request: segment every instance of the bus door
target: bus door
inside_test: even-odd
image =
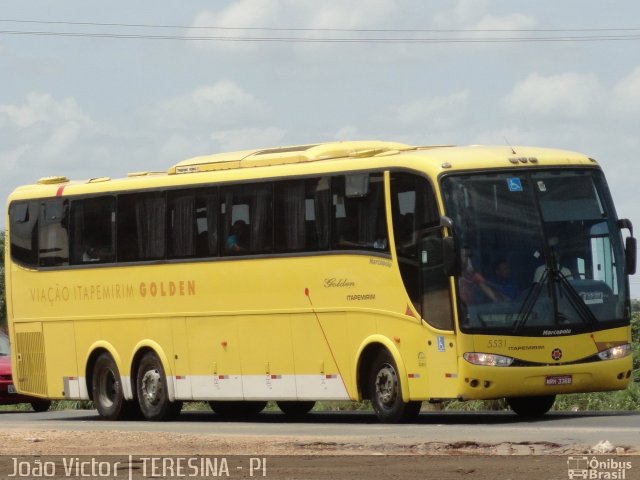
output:
[[[430,398],[452,398],[456,396],[457,388],[457,347],[454,327],[450,279],[447,265],[452,259],[454,252],[447,244],[449,239],[443,238],[442,228],[436,227],[424,233],[418,245],[418,251],[420,271],[420,310],[423,321],[427,323],[426,334],[427,393]]]
[[[395,254],[408,300],[407,310],[414,310],[412,314],[422,320],[424,342],[416,354],[417,368],[428,376],[411,387],[412,392],[417,388],[420,395],[435,398],[444,398],[456,395],[457,372],[457,361],[450,280],[445,263],[451,260],[445,253],[445,245],[450,239],[443,238],[443,228],[433,188],[425,177],[407,172],[390,172],[391,208],[395,248]],[[412,354],[406,358],[411,363]]]

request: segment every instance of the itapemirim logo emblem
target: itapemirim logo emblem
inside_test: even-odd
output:
[[[613,458],[606,458],[594,456],[569,456],[567,460],[568,476],[569,479],[623,480],[627,480],[627,471],[632,468],[632,462]]]

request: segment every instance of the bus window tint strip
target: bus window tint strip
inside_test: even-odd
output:
[[[224,186],[198,187],[157,191],[48,199],[13,203],[10,208],[11,254],[15,262],[30,267],[64,267],[70,265],[89,265],[250,255],[283,254],[338,250],[364,250],[389,253],[384,197],[384,174],[367,172],[352,174]]]

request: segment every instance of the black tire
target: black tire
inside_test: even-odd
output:
[[[32,409],[36,412],[45,412],[49,410],[51,406],[52,402],[49,400],[37,400],[39,401],[34,401],[30,402]]]
[[[116,364],[110,354],[106,353],[102,353],[97,359],[94,365],[92,376],[92,399],[97,410],[101,417],[108,420],[117,420],[123,417],[126,412],[121,378]]]
[[[209,401],[210,406],[215,413],[221,416],[231,418],[238,418],[256,415],[260,413],[266,407],[267,403],[266,401]]]
[[[316,402],[314,401],[278,401],[277,404],[280,410],[287,415],[292,416],[301,416],[305,415],[311,411],[314,407]]]
[[[156,421],[163,421],[175,419],[180,413],[183,403],[178,401],[174,402],[169,401],[167,382],[165,373],[162,363],[154,353],[148,352],[142,358],[138,366],[136,378],[136,390],[139,407],[142,414],[147,420]]]
[[[547,396],[523,397],[515,397],[507,398],[507,402],[510,408],[518,415],[525,418],[537,418],[541,417],[549,411],[552,407],[556,398],[554,394]]]
[[[127,420],[140,420],[144,418],[139,405],[138,401],[136,399],[128,401],[125,401],[120,419]]]
[[[369,379],[369,393],[372,405],[379,420],[384,423],[396,423],[409,421],[415,418],[419,413],[421,406],[421,402],[404,402],[402,396],[400,381],[396,364],[390,353],[386,350],[381,350],[376,356],[374,361],[371,367]]]

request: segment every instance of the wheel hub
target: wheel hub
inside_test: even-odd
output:
[[[142,379],[141,386],[142,394],[145,400],[150,404],[154,405],[158,403],[160,395],[161,385],[161,378],[157,370],[150,370],[145,373]]]
[[[381,404],[388,406],[393,404],[396,399],[398,390],[397,375],[394,369],[390,365],[386,365],[379,370],[375,382],[376,394]]]
[[[109,407],[114,404],[115,400],[117,396],[118,389],[118,385],[112,370],[106,369],[101,372],[99,384],[100,384],[100,393],[101,401],[105,406]]]

